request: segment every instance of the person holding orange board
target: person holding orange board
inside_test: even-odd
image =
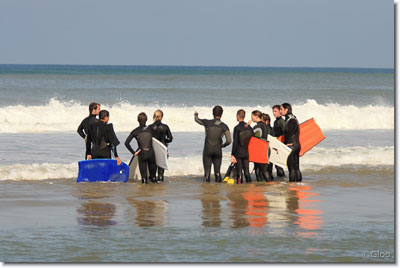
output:
[[[299,155],[301,148],[299,140],[299,124],[297,119],[292,113],[292,106],[288,103],[283,103],[280,108],[281,114],[285,116],[285,120],[286,124],[284,134],[284,142],[288,147],[292,149],[292,151],[288,157],[287,164],[289,172],[289,182],[302,182],[302,175],[299,168]]]

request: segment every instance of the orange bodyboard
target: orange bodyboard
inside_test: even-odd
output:
[[[269,145],[267,141],[255,137],[251,137],[251,138],[248,145],[249,157],[249,162],[258,163],[262,163],[267,164],[268,162],[268,149]]]
[[[300,132],[299,133],[299,141],[301,146],[301,150],[300,151],[299,156],[302,156],[308,151],[318,144],[323,140],[326,138],[322,132],[320,128],[316,123],[313,117],[310,119],[300,124],[299,127]],[[284,143],[284,134],[277,139]]]

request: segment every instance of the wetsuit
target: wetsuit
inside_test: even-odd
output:
[[[302,181],[302,175],[299,168],[299,154],[301,147],[299,141],[299,124],[297,118],[292,114],[286,114],[286,123],[285,130],[284,134],[285,144],[293,144],[289,147],[293,150],[288,157],[287,163],[289,172],[289,181],[293,182],[294,181],[298,182]]]
[[[286,124],[285,120],[281,117],[278,117],[274,122],[274,128],[273,126],[274,133],[273,137],[279,137],[284,134]],[[284,170],[283,168],[276,165],[275,165],[278,178],[279,177],[284,177],[285,175]]]
[[[206,131],[203,153],[203,161],[205,181],[210,182],[211,165],[213,164],[214,168],[215,182],[222,182],[220,171],[221,164],[222,158],[222,148],[228,146],[231,142],[230,132],[228,126],[217,118],[211,120],[203,119],[199,119],[197,114],[195,117],[195,121],[199,124],[204,126]],[[223,143],[222,138],[223,135],[225,135],[226,141],[227,142]]]
[[[237,172],[237,183],[243,183],[243,172],[247,183],[251,183],[251,179],[249,169],[249,159],[248,146],[250,139],[253,135],[253,131],[251,127],[242,120],[234,129],[233,138],[232,150],[232,154],[237,160],[236,166]]]
[[[171,142],[173,138],[170,130],[168,126],[168,125],[161,123],[161,121],[157,121],[149,126],[153,131],[154,135],[154,137],[166,146],[168,147],[168,143],[170,143]],[[158,172],[157,176],[157,180],[160,181],[164,181],[164,169],[160,167],[157,167]]]
[[[156,169],[155,154],[152,145],[152,138],[154,135],[153,131],[149,126],[141,125],[132,131],[125,141],[125,145],[129,151],[133,154],[135,154],[135,152],[130,145],[133,138],[136,138],[140,150],[141,150],[138,156],[138,162],[141,175],[142,179],[142,183],[148,183],[148,179],[147,168],[148,168],[150,173],[149,176],[150,180],[154,183],[158,182],[155,180]]]
[[[90,114],[89,115],[89,116],[82,120],[81,124],[78,127],[77,131],[80,136],[86,141],[87,136],[89,132],[89,127],[90,125],[99,121],[96,117],[96,115]],[[87,159],[87,155],[85,152],[85,160]]]
[[[99,121],[92,124],[89,127],[88,133],[86,141],[86,154],[92,156],[92,159],[103,158],[107,158],[111,159],[111,151],[113,151],[115,159],[118,156],[116,146],[120,144],[120,143],[115,134],[112,124],[107,124],[103,121]]]
[[[273,181],[274,179],[272,175],[272,165],[270,168],[270,164],[254,163],[256,176],[257,181],[264,181],[262,180],[269,182],[269,181]],[[272,128],[267,126],[264,122],[260,121],[254,126],[253,131],[255,136],[264,140],[267,140],[268,134],[271,134],[272,130]]]

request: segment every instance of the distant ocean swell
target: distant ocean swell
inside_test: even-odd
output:
[[[65,102],[53,98],[46,105],[36,106],[13,105],[0,107],[0,112],[3,116],[0,120],[0,133],[36,133],[59,132],[71,132],[76,130],[82,119],[88,115],[87,104],[82,104],[76,101]],[[328,104],[319,104],[314,100],[307,100],[303,105],[293,105],[293,112],[301,122],[314,117],[316,121],[323,130],[341,130],[394,129],[394,107],[381,105],[356,106],[352,105]],[[172,131],[179,132],[200,132],[204,129],[193,122],[193,111],[198,110],[200,118],[212,118],[212,106],[205,107],[169,106],[160,107],[155,105],[142,106],[122,101],[111,106],[102,105],[102,109],[110,110],[110,122],[113,123],[116,131],[128,132],[137,126],[137,115],[141,112],[147,112],[150,124],[154,110],[161,108],[164,112],[164,122],[169,125]],[[246,120],[250,119],[249,114],[253,110],[258,109],[269,114],[272,118],[271,105],[260,102],[259,106],[224,106],[224,114],[222,119],[232,129],[237,124],[235,114],[238,109],[243,108],[248,113]]]
[[[359,170],[356,172],[361,172],[365,169],[380,169],[384,170],[393,168],[394,164],[394,146],[380,147],[362,147],[356,146],[354,147],[346,147],[332,148],[316,147],[304,156],[300,158],[301,170],[311,174],[321,172],[323,173],[330,169],[333,172],[343,171],[347,169],[354,170]],[[52,179],[77,178],[78,172],[78,163],[67,164],[51,163],[44,163],[40,164],[36,163],[25,165],[21,164],[4,166],[0,166],[0,180],[37,180]],[[200,154],[199,156],[175,157],[171,157],[169,161],[170,170],[166,171],[166,176],[182,176],[195,175],[202,176],[203,172],[202,158]],[[225,152],[221,170],[223,174],[227,168],[230,154]],[[126,162],[130,161],[125,159]]]

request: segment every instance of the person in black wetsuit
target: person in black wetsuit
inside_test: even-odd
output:
[[[282,117],[280,110],[280,105],[274,105],[272,109],[273,110],[273,114],[275,118],[273,129],[274,131],[274,137],[280,138],[279,137],[284,134],[286,123],[284,119]],[[285,175],[284,170],[283,168],[276,165],[275,165],[278,178],[279,177],[284,177]]]
[[[244,123],[245,114],[244,110],[241,109],[237,111],[237,121],[240,123],[234,128],[231,161],[232,163],[236,164],[237,174],[237,184],[243,184],[243,173],[247,183],[251,183],[251,179],[249,169],[249,159],[248,146],[250,139],[253,135],[253,131],[249,124]]]
[[[270,134],[269,129],[268,129],[266,124],[262,121],[262,112],[258,110],[254,110],[256,111],[253,111],[251,116],[252,120],[250,120],[256,123],[256,124],[253,128],[254,136],[260,138],[264,140],[268,140],[267,139],[268,134]],[[256,178],[257,181],[263,181],[263,180],[268,182],[274,180],[272,174],[273,173],[268,172],[268,164],[256,163],[254,163]]]
[[[85,140],[85,144],[86,142],[87,136],[89,132],[89,125],[90,125],[99,121],[98,120],[95,116],[99,115],[100,109],[100,104],[96,103],[97,102],[93,102],[89,104],[89,116],[83,119],[81,123],[78,127],[77,131],[80,136]],[[87,159],[87,155],[85,151],[85,159]]]
[[[169,128],[168,125],[161,123],[161,121],[163,118],[163,112],[160,110],[156,110],[154,113],[153,117],[154,123],[149,126],[153,131],[154,133],[154,137],[162,143],[167,147],[168,147],[168,143],[172,142],[173,137]],[[160,167],[157,167],[157,180],[160,181],[164,181],[164,169]]]
[[[142,112],[138,116],[139,127],[135,128],[130,134],[125,141],[125,145],[130,152],[136,156],[138,156],[138,162],[141,175],[142,179],[142,183],[148,184],[148,175],[152,183],[157,183],[156,176],[155,178],[157,168],[155,158],[155,154],[152,145],[152,138],[154,135],[152,128],[146,126],[147,119],[147,115]],[[135,152],[132,148],[130,144],[133,138],[136,138],[138,145],[139,149]],[[147,167],[149,170],[149,174],[147,174]]]
[[[197,111],[196,110],[194,114],[195,118],[195,122],[205,127],[205,132],[206,132],[203,153],[204,178],[205,182],[210,182],[211,165],[213,164],[214,168],[215,182],[222,182],[220,171],[221,164],[222,158],[222,148],[228,146],[231,142],[230,132],[228,126],[220,120],[223,113],[222,107],[218,105],[213,108],[213,113],[214,119],[209,120],[205,119],[199,119]],[[223,143],[222,138],[225,134],[226,143]]]
[[[265,124],[267,127],[267,137],[269,133],[269,135],[274,136],[274,129],[272,128],[270,124],[270,120],[271,120],[269,115],[264,113],[262,115],[262,120]],[[273,163],[269,163],[267,166],[267,170],[271,177],[273,181],[274,179],[272,174],[273,172]]]
[[[282,103],[280,110],[282,115],[285,116],[285,120],[286,124],[284,134],[284,142],[288,147],[292,149],[292,151],[288,157],[287,163],[289,172],[289,181],[292,182],[296,181],[297,182],[302,182],[302,175],[299,168],[299,154],[301,147],[299,141],[299,124],[297,119],[292,113],[292,106],[288,103]]]
[[[86,149],[87,159],[95,159],[104,158],[111,159],[111,151],[113,153],[118,165],[122,163],[118,155],[116,146],[120,144],[119,140],[117,138],[113,128],[113,124],[108,124],[109,118],[109,113],[106,109],[99,112],[99,121],[91,124],[89,127],[88,133],[86,141]]]

